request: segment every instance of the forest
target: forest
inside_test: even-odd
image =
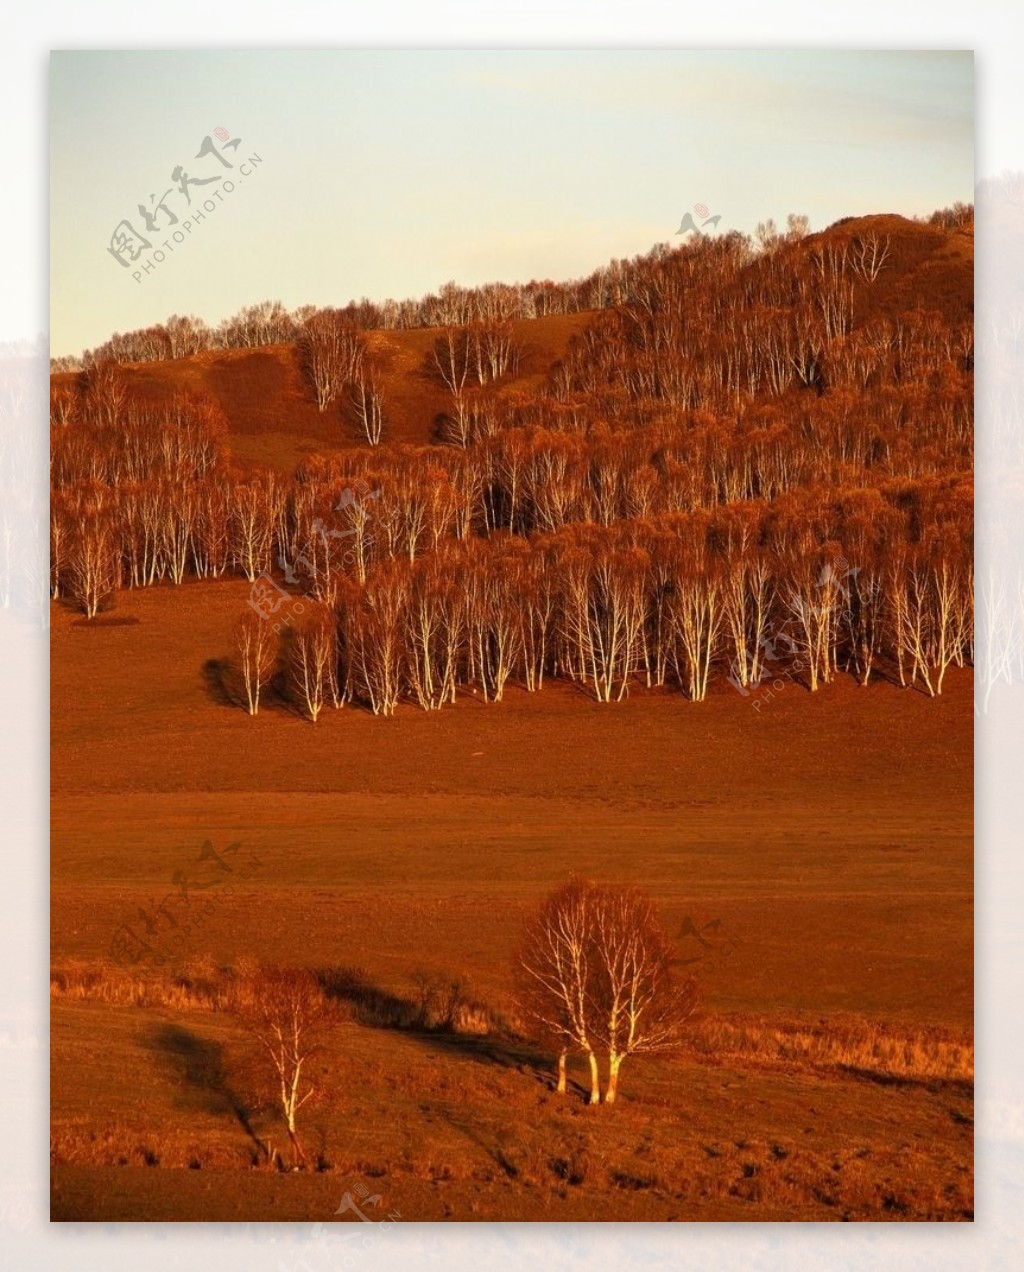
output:
[[[573,682],[601,703],[660,686],[696,702],[719,684],[745,694],[782,672],[815,691],[842,674],[865,686],[875,676],[938,696],[948,667],[973,664],[972,474],[973,420],[973,209],[958,205],[917,223],[894,217],[847,219],[816,235],[796,216],[782,232],[768,222],[754,235],[697,236],[609,266],[576,283],[444,288],[421,301],[287,312],[276,302],[251,307],[214,331],[186,317],[113,339],[82,359],[55,363],[51,392],[51,595],[95,620],[127,589],[241,575],[254,586],[235,633],[235,659],[222,675],[225,692],[254,715],[269,692],[314,722],[325,706],[357,705],[387,716],[405,701],[433,711],[466,692],[497,703],[510,683],[535,692],[551,679]],[[135,391],[135,365],[273,345],[294,348],[311,404],[336,424],[338,441],[285,473],[235,464],[222,402],[184,387],[159,401]],[[425,446],[389,439],[389,369],[368,338],[375,329],[429,327],[429,348],[416,375],[443,398]],[[585,323],[542,376],[518,376],[530,319],[552,313],[585,313]]]

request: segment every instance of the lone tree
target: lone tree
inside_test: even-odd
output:
[[[519,1006],[539,1039],[558,1048],[558,1092],[565,1093],[567,1055],[574,1051],[587,1055],[591,1076],[590,1104],[600,1102],[598,1052],[606,1055],[607,1069],[604,1103],[616,1102],[621,1064],[628,1055],[673,1051],[681,1045],[684,1029],[698,1004],[695,979],[678,980],[671,971],[671,946],[651,899],[635,889],[598,885],[575,876],[548,896],[537,916],[526,924],[515,961]]]
[[[588,1057],[591,1080],[589,1103],[600,1103],[598,1060],[595,1050],[593,996],[596,968],[592,966],[597,890],[590,882],[574,877],[550,894],[535,917],[525,925],[516,959],[517,987],[520,1008],[540,1040],[558,1049],[558,1092],[565,1094],[568,1052],[579,1051]]]
[[[652,900],[636,889],[600,888],[594,910],[595,961],[598,969],[595,1033],[599,1036],[608,1058],[608,1077],[604,1099],[607,1104],[616,1101],[620,1066],[628,1055],[673,1051],[682,1043],[683,1029],[697,1007],[697,987],[695,979],[676,980],[671,971],[671,947]]]
[[[235,982],[228,1008],[256,1041],[274,1087],[275,1099],[284,1117],[292,1146],[295,1166],[305,1165],[307,1160],[297,1133],[297,1117],[300,1110],[320,1092],[310,1063],[322,1050],[327,1035],[336,1020],[336,1014],[314,975],[302,969],[260,968]]]

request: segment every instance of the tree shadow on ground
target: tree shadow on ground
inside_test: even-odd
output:
[[[411,998],[394,994],[375,984],[361,969],[348,967],[319,968],[315,974],[325,996],[329,999],[347,1006],[357,1023],[381,1028],[408,1029],[416,1025],[419,1012],[416,1004]]]
[[[933,1094],[948,1092],[973,1098],[974,1090],[974,1082],[966,1078],[906,1074],[902,1075],[886,1073],[850,1064],[842,1064],[837,1067],[844,1075],[884,1087],[915,1089],[923,1089]]]
[[[555,1084],[553,1057],[529,1041],[503,1030],[485,1033],[461,1031],[450,1023],[430,1024],[423,1002],[382,989],[360,969],[336,968],[319,969],[316,975],[326,996],[348,1006],[356,1023],[370,1027],[400,1031],[435,1053],[461,1056],[487,1066],[519,1071],[552,1088]]]
[[[155,1047],[168,1061],[184,1091],[183,1102],[215,1115],[229,1114],[234,1117],[263,1155],[268,1151],[252,1127],[249,1110],[230,1082],[225,1065],[222,1045],[202,1038],[189,1030],[176,1025],[163,1025],[155,1030],[152,1039]]]
[[[232,684],[232,668],[229,660],[225,658],[219,659],[212,658],[206,661],[202,667],[203,680],[210,698],[218,705],[232,707],[240,706],[237,694]]]
[[[488,1066],[518,1071],[553,1090],[556,1082],[555,1058],[527,1040],[498,1034],[477,1034],[438,1030],[410,1030],[423,1046],[437,1053],[460,1056]]]

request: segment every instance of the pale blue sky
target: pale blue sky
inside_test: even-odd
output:
[[[659,52],[66,52],[51,58],[51,349],[59,356],[177,313],[196,313],[212,323],[261,298],[279,299],[289,307],[420,295],[453,278],[462,283],[576,277],[615,257],[632,256],[673,237],[683,213],[700,201],[722,217],[719,228],[749,231],[763,218],[803,211],[817,229],[844,215],[889,210],[913,215],[973,195],[973,61],[971,53]],[[138,284],[105,250],[122,217],[143,228],[136,206],[172,186],[171,171],[179,162],[195,177],[223,171],[212,158],[194,159],[203,137],[220,125],[242,140],[236,157],[257,153],[264,162]],[[181,220],[189,214],[177,188],[167,202]]]

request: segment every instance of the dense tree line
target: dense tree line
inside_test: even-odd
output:
[[[659,243],[648,253],[626,260],[614,260],[581,279],[559,282],[547,280],[515,284],[493,283],[468,288],[451,281],[435,292],[417,299],[373,301],[364,298],[332,311],[305,305],[290,313],[279,301],[264,301],[246,307],[213,328],[194,316],[175,315],[160,325],[112,336],[106,343],[77,357],[69,356],[51,360],[52,371],[80,370],[100,361],[141,362],[187,357],[205,350],[247,348],[299,342],[309,321],[322,312],[338,313],[359,330],[453,326],[529,319],[634,304],[643,294],[651,268],[679,254],[666,243]],[[800,241],[807,234],[807,218],[790,216],[787,231],[779,232],[771,221],[760,224],[752,237],[735,233],[726,237],[750,260]],[[890,247],[867,236],[851,243],[851,268],[868,278],[883,267]],[[955,204],[920,220],[949,234],[973,226],[973,205]]]
[[[897,492],[924,490],[969,472],[971,417],[970,397],[911,389],[871,395],[836,393],[795,402],[789,410],[756,403],[732,419],[685,411],[675,421],[615,430],[602,422],[587,425],[583,403],[574,416],[545,415],[542,401],[520,408],[506,401],[491,414],[474,444],[458,447],[391,447],[312,458],[289,480],[270,473],[242,479],[226,465],[223,419],[210,400],[184,396],[159,407],[121,399],[115,376],[88,388],[77,421],[53,424],[51,452],[56,565],[83,512],[105,513],[115,526],[126,581],[134,586],[164,578],[207,577],[237,570],[248,578],[300,557],[303,570],[314,575],[330,565],[343,538],[361,576],[377,561],[400,555],[413,558],[446,539],[506,530],[522,535],[554,532],[574,522],[604,525],[781,497],[816,488]],[[516,419],[543,418],[554,427],[516,426]],[[374,492],[369,504],[350,495],[355,488]],[[931,515],[927,498],[912,531]],[[62,390],[55,420],[67,414]]]
[[[971,549],[956,518],[938,522],[916,543],[906,535],[914,507],[852,499],[844,509],[795,501],[785,510],[771,506],[722,515],[689,514],[601,527],[588,524],[526,539],[508,534],[448,541],[414,559],[397,555],[378,565],[362,583],[353,573],[322,572],[313,591],[290,603],[277,618],[245,613],[239,659],[251,658],[252,633],[262,623],[262,641],[274,643],[288,698],[314,721],[325,705],[357,704],[387,716],[403,701],[436,710],[466,692],[499,702],[510,683],[534,692],[554,677],[577,685],[600,702],[622,700],[632,687],[668,687],[698,702],[717,680],[747,694],[779,674],[795,675],[813,691],[844,673],[864,684],[879,673],[938,695],[948,666],[969,663],[973,657]],[[841,526],[847,531],[845,544],[830,533]],[[949,490],[931,493],[938,502],[953,495]]]
[[[298,338],[310,393],[322,410],[339,400],[355,417],[367,445],[309,459],[292,477],[232,469],[221,412],[209,399],[188,394],[158,404],[139,397],[118,360],[107,356],[51,390],[52,590],[94,616],[115,589],[234,574],[306,597],[309,613],[290,627],[283,649],[246,623],[239,656],[245,703],[253,714],[278,662],[289,693],[314,720],[325,703],[358,702],[385,714],[405,699],[435,709],[465,689],[496,700],[510,681],[536,690],[547,676],[578,682],[604,702],[624,696],[632,684],[670,685],[699,700],[718,677],[746,691],[782,666],[794,666],[812,690],[845,668],[864,682],[878,669],[936,694],[948,665],[973,660],[970,546],[973,353],[968,295],[930,311],[899,289],[879,302],[886,277],[914,247],[854,228],[811,239],[793,217],[785,233],[759,226],[757,249],[737,234],[699,241],[631,264],[614,308],[597,315],[539,386],[511,391],[499,384],[520,358],[508,301],[479,288],[472,300],[443,288],[442,323],[421,370],[447,389],[451,405],[437,446],[389,445],[382,379],[357,316],[344,310],[308,311]],[[274,306],[246,317],[247,340],[273,342],[289,316]],[[962,233],[964,217],[953,211],[942,233]]]
[[[749,245],[738,235],[703,241],[654,265],[631,302],[600,315],[574,342],[551,376],[552,393],[563,402],[596,397],[605,414],[626,423],[642,422],[669,411],[707,410],[720,415],[742,410],[749,402],[782,399],[795,390],[836,397],[848,409],[855,398],[877,397],[885,406],[884,431],[892,433],[901,413],[920,415],[946,400],[967,434],[970,421],[970,374],[973,368],[973,320],[969,295],[940,310],[909,307],[890,315],[877,305],[875,294],[895,248],[877,235],[833,233],[812,243],[786,242],[751,259]],[[907,391],[928,395],[927,405]]]

